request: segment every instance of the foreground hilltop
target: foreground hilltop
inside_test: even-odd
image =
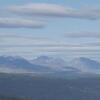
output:
[[[0,94],[10,96],[17,97],[15,96],[20,97],[32,98],[32,100],[100,100],[100,77],[84,78],[71,79],[53,78],[42,77],[32,76],[23,75],[7,74],[0,74]],[[10,100],[12,99],[7,99]],[[16,100],[18,99],[13,99]]]

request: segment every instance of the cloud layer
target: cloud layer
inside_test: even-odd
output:
[[[32,20],[25,19],[19,18],[0,18],[0,28],[43,28],[45,25],[45,23],[40,21]]]
[[[11,50],[13,53],[13,49],[14,51],[18,50],[16,51],[21,51],[21,49],[24,53],[24,51],[27,52],[31,51],[32,52],[36,51],[37,53],[37,51],[42,52],[40,51],[51,52],[62,52],[73,51],[77,52],[76,51],[78,52],[83,51],[81,52],[94,51],[100,51],[100,44],[99,44],[100,42],[94,42],[96,41],[90,42],[79,42],[81,43],[75,42],[77,43],[72,42],[72,43],[61,40],[62,41],[57,41],[49,39],[39,38],[31,37],[31,39],[27,37],[18,37],[14,36],[16,37],[12,36],[14,37],[1,37],[0,38],[2,38],[2,41],[0,43],[0,48],[2,48],[8,51],[9,50]]]
[[[15,35],[11,33],[10,32],[8,37],[6,34],[8,33],[3,34],[5,35],[1,34],[0,37],[0,55],[6,55],[21,56],[31,59],[29,58],[33,58],[33,56],[44,55],[42,54],[53,55],[60,55],[61,53],[61,56],[71,56],[69,57],[78,56],[95,56],[95,57],[99,56],[100,52],[100,41],[88,41],[80,42],[76,41],[79,39],[73,38],[74,41],[71,41],[71,42],[67,40],[66,41],[64,40],[57,40],[44,37],[35,37],[31,35],[29,36],[30,35],[25,36],[23,33],[23,35],[19,34]],[[77,42],[74,42],[75,41]]]
[[[91,38],[89,37],[94,38],[100,38],[100,32],[68,32],[70,33],[66,32],[65,35],[67,37],[76,38],[74,37],[79,38]]]
[[[10,10],[9,11],[13,12],[13,13],[30,16],[30,15],[33,16],[31,15],[35,16],[34,15],[38,16],[42,16],[55,17],[62,17],[71,18],[86,19],[92,19],[90,20],[95,19],[100,19],[100,7],[85,7],[78,9],[71,7],[64,6],[55,4],[41,3],[35,3],[31,4],[21,5],[17,6],[17,5],[6,8]]]
[[[0,8],[0,17],[1,15],[0,22],[0,28],[41,28],[46,27],[45,22],[46,21],[48,20],[48,17],[51,18],[69,18],[82,19],[86,19],[93,20],[100,19],[100,7],[96,6],[98,7],[89,7],[77,8],[77,9],[74,7],[70,7],[56,4],[42,3],[30,3],[32,4],[16,5],[12,5],[8,7]],[[43,19],[47,19],[47,20],[44,21]],[[43,20],[40,20],[41,19]]]

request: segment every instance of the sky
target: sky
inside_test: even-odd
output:
[[[24,57],[28,59],[33,59],[33,58],[41,55],[45,55],[57,57],[61,57],[67,60],[77,57],[86,57],[95,59],[100,61],[100,26],[100,0],[0,0],[0,56],[19,56]]]

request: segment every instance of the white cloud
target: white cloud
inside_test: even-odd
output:
[[[19,5],[19,6],[17,5],[6,8],[10,10],[8,11],[10,11],[17,14],[21,15],[21,14],[29,16],[35,15],[39,16],[43,16],[56,17],[66,17],[73,18],[88,19],[99,19],[100,17],[100,7],[86,7],[78,9],[77,9],[73,7],[69,7],[55,4],[41,3],[32,3],[34,4]]]
[[[61,5],[56,4],[42,3],[30,3],[32,4],[20,5],[12,5],[8,7],[1,8],[0,13],[1,18],[0,19],[0,28],[41,28],[45,27],[46,21],[48,20],[42,20],[47,18],[45,17],[52,17],[69,18],[86,19],[99,19],[100,17],[100,7],[89,7],[91,8],[86,7],[78,9],[77,9],[73,7],[69,7]],[[94,34],[90,35],[93,36],[94,36]],[[20,18],[15,18],[18,17]],[[84,34],[83,37],[85,36]],[[81,34],[80,32],[79,34]],[[71,36],[70,34],[69,36]]]
[[[32,20],[28,19],[20,18],[0,18],[0,28],[43,28],[45,25],[45,23],[41,21]]]
[[[32,3],[34,4],[29,4],[18,6],[13,6],[6,8],[15,13],[21,14],[34,15],[49,16],[65,16],[67,12],[68,13],[69,11],[69,14],[72,10],[73,12],[72,8],[68,8],[58,5],[54,4],[40,3]]]
[[[48,54],[46,55],[51,54],[49,55],[63,54],[65,56],[75,56],[73,55],[77,56],[81,55],[81,56],[85,55],[98,56],[100,56],[96,54],[99,54],[100,50],[99,40],[98,42],[94,41],[92,41],[78,42],[78,41],[74,43],[72,40],[72,42],[63,40],[58,40],[50,39],[42,37],[41,38],[37,37],[36,38],[33,36],[29,37],[31,36],[23,36],[19,34],[20,35],[16,37],[16,34],[14,38],[14,35],[10,37],[7,37],[5,32],[5,36],[0,36],[0,41],[2,38],[2,41],[0,43],[0,55],[7,55],[20,56],[31,58],[35,55],[35,56],[39,55]],[[74,39],[76,39],[75,37]]]
[[[81,51],[83,52],[86,51],[84,52],[89,51],[99,51],[100,49],[100,45],[97,44],[100,42],[97,42],[93,41],[88,43],[88,42],[81,43],[75,42],[77,43],[70,42],[72,43],[68,42],[64,41],[65,40],[60,40],[56,41],[51,39],[37,38],[33,37],[33,39],[31,36],[31,40],[29,37],[15,37],[17,36],[10,37],[2,36],[4,37],[0,37],[3,41],[0,42],[0,48],[5,49],[7,51],[11,50],[9,51],[14,52],[12,51],[26,52],[42,52],[40,51],[47,52],[63,52],[76,51],[74,52],[78,51],[76,52]],[[4,50],[3,51],[4,53]]]
[[[71,37],[82,38],[89,38],[89,37],[93,38],[91,37],[96,38],[100,38],[100,32],[67,32],[65,33],[66,37],[70,37],[73,38]]]

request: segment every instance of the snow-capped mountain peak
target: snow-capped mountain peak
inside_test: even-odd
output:
[[[67,65],[66,64],[66,63],[63,59],[59,58],[55,58],[46,56],[42,56],[38,57],[32,61],[33,64],[42,65],[48,67],[56,69],[55,68],[57,69],[62,68]]]
[[[76,58],[70,62],[70,66],[72,66],[84,72],[92,72],[90,71],[94,72],[93,71],[95,72],[99,70],[100,70],[100,63],[94,60],[88,59],[90,58],[81,57],[80,58]]]

